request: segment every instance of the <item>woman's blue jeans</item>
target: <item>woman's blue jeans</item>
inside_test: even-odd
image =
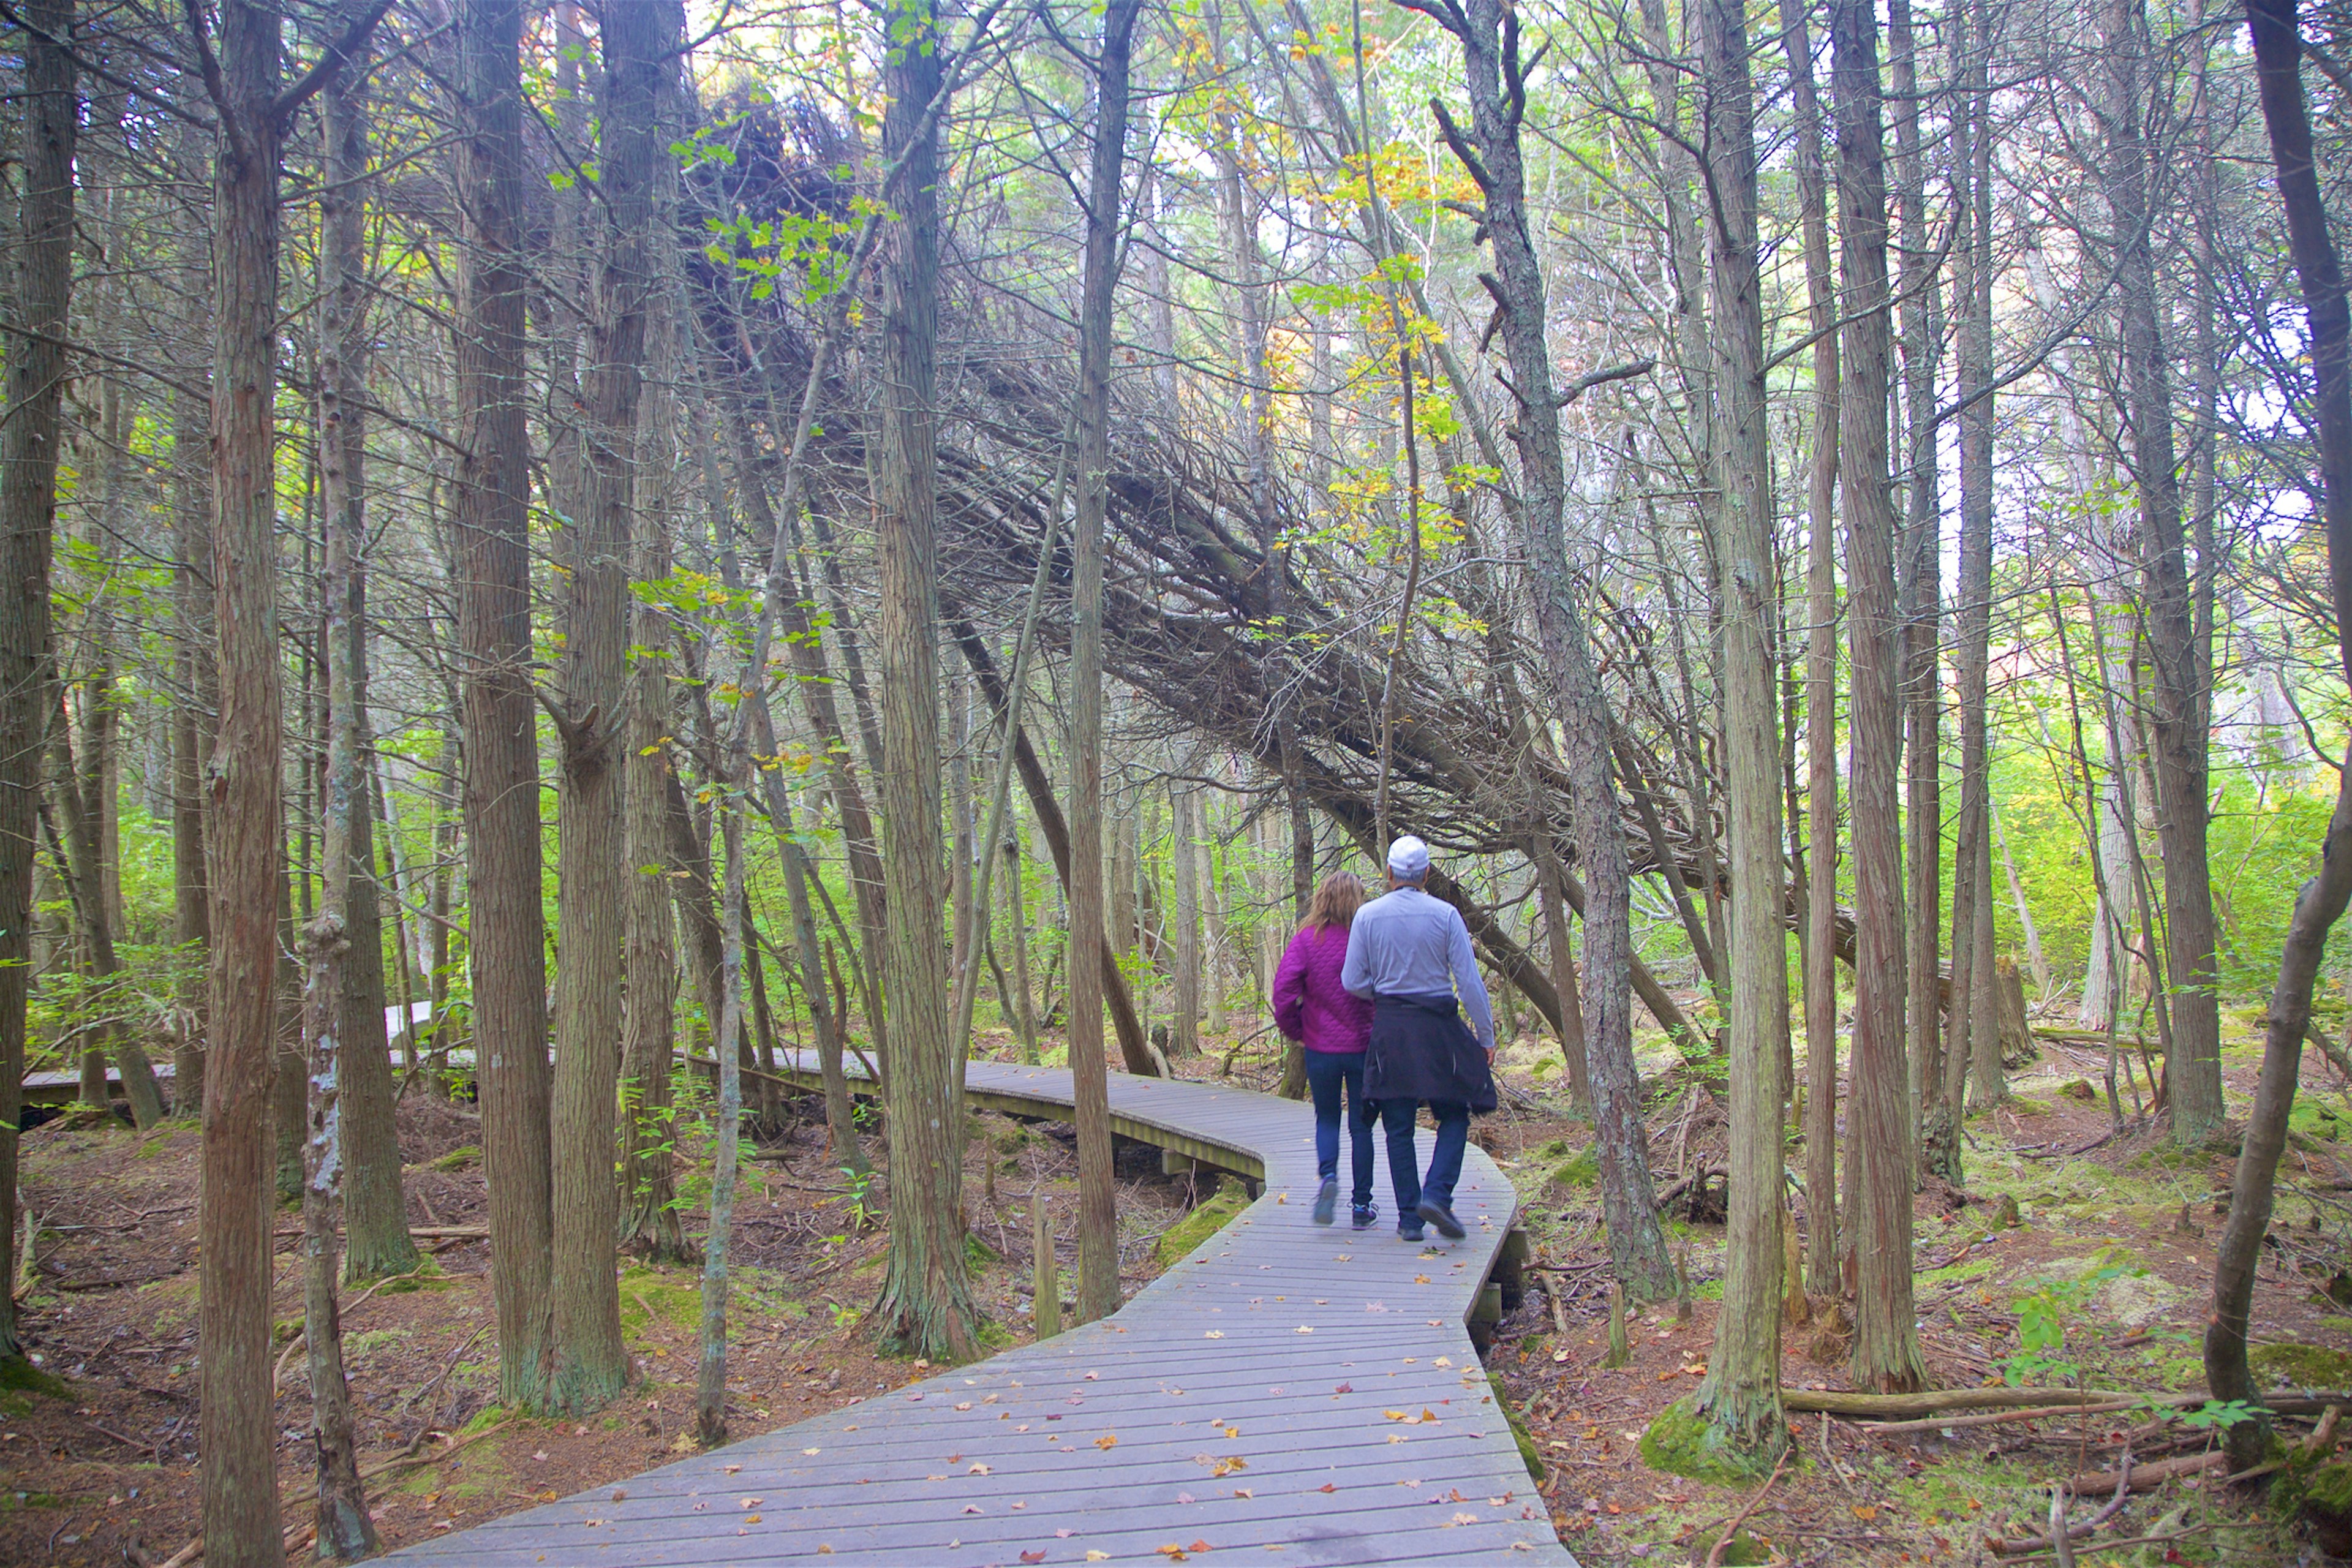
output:
[[[1374,1168],[1373,1106],[1363,1098],[1364,1052],[1339,1053],[1306,1050],[1304,1055],[1316,1117],[1316,1146],[1320,1177],[1337,1176],[1343,1085],[1346,1093],[1348,1123],[1351,1146],[1353,1185],[1351,1203],[1359,1207],[1371,1203]]]

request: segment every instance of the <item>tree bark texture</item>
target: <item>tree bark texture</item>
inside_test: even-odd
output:
[[[211,1568],[275,1565],[282,1560],[271,1423],[254,1418],[270,1402],[272,1083],[278,1052],[278,919],[283,896],[282,720],[274,531],[278,507],[273,427],[278,289],[279,16],[274,8],[247,0],[225,0],[217,8],[221,121],[215,167],[215,296],[212,437],[216,639],[222,704],[210,781],[218,849],[212,885],[211,1023],[202,1150],[199,1345],[205,1558]]]
[[[1889,298],[1886,262],[1887,231],[1876,20],[1869,0],[1832,0],[1832,93],[1839,144],[1840,235],[1844,287],[1839,447],[1846,544],[1851,679],[1850,764],[1857,942],[1847,1157],[1853,1179],[1850,1220],[1856,1267],[1856,1327],[1852,1373],[1860,1385],[1885,1393],[1923,1387],[1927,1376],[1913,1315],[1912,1179],[1913,1109],[1905,1039],[1905,933],[1897,774],[1901,751],[1903,630],[1895,582],[1895,517],[1888,485]]]
[[[944,85],[943,43],[934,16],[926,11],[897,24],[881,80],[887,98],[883,124],[885,157],[904,160],[904,181],[882,243],[883,291],[879,351],[882,397],[873,465],[880,606],[883,868],[890,921],[880,960],[891,1025],[885,1100],[892,1147],[889,1246],[876,1321],[885,1342],[914,1354],[960,1362],[977,1352],[977,1312],[968,1283],[961,1211],[962,1064],[950,1028],[948,973],[941,917],[941,803],[935,541],[937,402],[935,371],[939,284],[938,124],[929,109]]]
[[[31,0],[24,13],[41,33],[27,34],[22,46],[20,173],[14,298],[7,302],[7,322],[27,335],[8,341],[5,357],[6,416],[0,424],[0,1279],[17,1279],[19,1119],[33,951],[34,886],[53,690],[50,583],[57,476],[73,275],[74,169],[79,115],[75,58],[62,44],[75,26],[75,0]],[[12,1289],[0,1288],[0,1358],[23,1354]]]
[[[1711,178],[1711,295],[1721,440],[1717,466],[1721,480],[1713,545],[1721,588],[1723,750],[1727,777],[1727,848],[1732,879],[1729,1041],[1729,1185],[1723,1306],[1697,1400],[1710,1446],[1743,1468],[1766,1466],[1790,1440],[1780,1396],[1782,1142],[1780,1064],[1788,1027],[1787,928],[1783,900],[1780,760],[1774,631],[1779,589],[1764,366],[1764,331],[1758,252],[1754,100],[1744,0],[1700,0],[1698,18]]]
[[[1822,127],[1806,5],[1790,5],[1784,35],[1796,128],[1796,163],[1812,349],[1812,410],[1808,466],[1807,635],[1805,696],[1807,766],[1806,911],[1803,988],[1808,1079],[1804,1115],[1807,1289],[1819,1295],[1838,1289],[1839,1225],[1836,1193],[1837,1063],[1836,915],[1839,787],[1836,762],[1837,602],[1835,545],[1840,395],[1836,297],[1827,226],[1827,185],[1822,149]]]
[[[1074,948],[1103,927],[1103,600],[1111,341],[1128,110],[1129,57],[1139,0],[1108,0],[1096,75],[1097,104],[1084,254],[1076,421],[1076,493],[1071,615],[1070,712],[1070,931]],[[1073,1076],[1080,1184],[1078,1317],[1083,1321],[1107,1317],[1119,1306],[1113,1152],[1102,1029],[1104,989],[1102,973],[1073,958],[1069,976],[1068,1059]],[[1114,952],[1127,946],[1129,931],[1115,928],[1109,935]],[[1255,298],[1244,273],[1244,300]]]
[[[464,658],[464,812],[475,1053],[481,1103],[502,1404],[537,1408],[546,1395],[551,1251],[550,1137],[539,774],[528,547],[529,444],[526,419],[524,198],[520,75],[520,0],[459,0],[455,9],[460,113],[454,183],[462,216],[455,412],[462,445],[453,508],[458,640]]]

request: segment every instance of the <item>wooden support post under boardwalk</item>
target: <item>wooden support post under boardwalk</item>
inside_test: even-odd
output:
[[[1034,1305],[1035,1338],[1041,1341],[1058,1335],[1062,1331],[1058,1279],[1054,1238],[1045,1196],[1041,1193],[1032,1198],[1033,1237]]]

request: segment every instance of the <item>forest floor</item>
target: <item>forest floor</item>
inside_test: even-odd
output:
[[[2210,1447],[2210,1433],[2133,1413],[1889,1436],[1853,1422],[1792,1416],[1799,1456],[1760,1498],[1756,1480],[1717,1485],[1650,1468],[1640,1447],[1651,1421],[1698,1384],[1713,1334],[1722,1256],[1719,1184],[1667,1213],[1692,1299],[1635,1314],[1629,1365],[1606,1369],[1607,1275],[1587,1125],[1568,1116],[1555,1047],[1525,1037],[1502,1054],[1506,1105],[1476,1135],[1518,1184],[1539,1266],[1521,1303],[1498,1327],[1487,1364],[1532,1438],[1560,1538],[1590,1566],[1698,1563],[1751,1503],[1729,1563],[1993,1563],[1990,1543],[2046,1522],[2051,1481],[2111,1465],[2127,1437],[2137,1463]],[[196,1131],[177,1121],[139,1136],[120,1122],[68,1115],[25,1135],[25,1196],[40,1237],[25,1313],[31,1345],[68,1397],[0,1389],[0,1563],[161,1563],[196,1532],[194,1339]],[[1920,1197],[1916,1280],[1924,1351],[1938,1386],[1999,1383],[2019,1352],[2020,1306],[2033,1303],[2065,1332],[2031,1380],[2168,1394],[2202,1386],[2198,1343],[2229,1160],[2177,1156],[2146,1130],[2114,1131],[2101,1093],[2096,1057],[2045,1042],[2042,1059],[2011,1075],[2010,1106],[1970,1122],[1964,1191]],[[584,1422],[513,1418],[498,1409],[488,1264],[478,1123],[469,1108],[411,1093],[399,1118],[411,1216],[435,1251],[418,1275],[345,1300],[346,1352],[379,1529],[393,1546],[629,1476],[690,1451],[698,1269],[627,1261],[620,1286],[625,1332],[643,1379],[620,1404]],[[814,1101],[793,1100],[747,1166],[738,1202],[729,1420],[739,1434],[776,1427],[919,1379],[922,1363],[880,1353],[857,1320],[877,1293],[887,1173],[861,1186],[838,1167]],[[2352,1387],[2352,1170],[2333,1153],[2352,1103],[2314,1054],[2253,1315],[2267,1383]],[[1031,1194],[1047,1197],[1069,1289],[1076,1166],[1065,1128],[980,1115],[967,1153],[974,1292],[996,1350],[1030,1337]],[[2320,1562],[2323,1544],[2271,1500],[2203,1475],[2134,1496],[2100,1538],[2166,1537],[2151,1546],[2075,1548],[2080,1563]],[[1129,1293],[1159,1272],[1160,1237],[1206,1205],[1172,1246],[1239,1207],[1187,1177],[1161,1177],[1155,1150],[1120,1146],[1122,1279]],[[1652,1039],[1643,1055],[1658,1182],[1724,1157],[1721,1087]],[[1784,1384],[1794,1388],[1844,1387],[1843,1321],[1825,1300],[1806,1326],[1784,1326]],[[292,1500],[310,1479],[304,1363],[295,1349],[278,1373],[279,1495]],[[291,1349],[300,1302],[292,1208],[280,1209],[276,1343]],[[698,1236],[708,1186],[692,1113],[682,1118],[678,1174],[687,1234]],[[2224,1052],[2233,1114],[2252,1093],[2257,1044],[2242,1031]],[[1269,1088],[1277,1065],[1263,1042],[1241,1051],[1232,1077]],[[1209,1041],[1184,1076],[1218,1077],[1227,1047]],[[296,1541],[309,1510],[288,1506]]]

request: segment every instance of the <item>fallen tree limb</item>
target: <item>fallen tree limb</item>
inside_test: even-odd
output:
[[[2075,1475],[2063,1483],[2067,1489],[2077,1495],[2114,1490],[2127,1485],[2132,1491],[2153,1489],[2165,1480],[2211,1470],[2226,1469],[2227,1454],[2220,1450],[2128,1468],[2126,1471],[2099,1471]]]
[[[1955,1416],[1935,1416],[1879,1424],[1872,1428],[1878,1433],[1958,1429],[2074,1415],[2078,1416],[2140,1409],[2144,1402],[2135,1397],[2085,1405],[2039,1405],[2030,1407]]]
[[[2091,1390],[1982,1388],[1926,1391],[1918,1394],[1884,1394],[1832,1390],[1784,1389],[1783,1407],[1793,1412],[1827,1414],[1850,1419],[1890,1422],[1916,1419],[1956,1410],[2021,1410],[2040,1406],[2077,1410],[2089,1405],[2160,1409],[2198,1407],[2209,1402],[2212,1395],[2201,1390],[2175,1394],[2137,1394],[2126,1390]],[[2352,1405],[2352,1394],[2332,1393],[2272,1396],[2258,1401],[2266,1410],[2277,1415],[2318,1415],[2333,1405]]]

